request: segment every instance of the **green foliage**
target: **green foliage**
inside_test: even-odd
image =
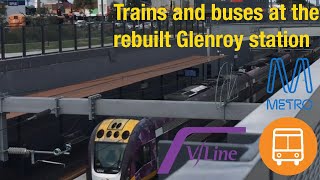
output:
[[[7,15],[6,10],[7,9],[6,6],[4,4],[0,4],[0,23],[4,23],[6,20],[6,13]]]
[[[287,5],[287,7],[291,5],[292,4],[300,4],[307,5],[308,4],[307,0],[277,0],[275,1],[279,4],[285,4],[286,7]]]
[[[36,13],[36,8],[32,6],[27,6],[25,7],[26,11],[26,15],[35,15]]]
[[[60,19],[56,16],[45,16],[47,17],[39,16],[26,16],[26,25],[29,26],[33,26],[50,25],[55,25],[60,23]]]
[[[190,0],[183,0],[182,2],[182,6],[183,8],[187,8],[190,7]]]
[[[64,6],[62,6],[58,8],[61,10],[61,13],[65,13],[65,9]]]
[[[141,4],[139,0],[127,0],[126,5],[128,7],[132,8],[133,7],[137,7],[141,8]]]
[[[110,11],[107,17],[107,21],[111,22],[115,20],[116,19],[117,11],[115,7],[114,8],[114,4],[119,4],[119,2],[115,1],[113,1],[110,5]]]
[[[39,7],[41,8],[37,8],[36,13],[37,11],[37,14],[43,15],[48,14],[48,9],[43,7]]]
[[[14,44],[19,47],[21,46],[22,33],[21,28],[6,28],[5,31],[5,43],[8,44]],[[41,32],[41,27],[39,26],[26,26],[25,28],[26,38],[26,42],[28,43],[39,42],[38,48],[42,47],[40,43],[42,39]],[[58,33],[58,25],[54,24],[52,25],[45,25],[44,27],[45,41],[48,42],[56,42],[58,39],[59,34]],[[63,41],[71,41],[71,44],[73,44],[74,36],[74,32],[73,25],[63,24],[62,27],[62,35],[63,45],[65,42]],[[78,28],[80,29],[77,29],[78,37],[80,39],[84,38],[84,41],[87,41],[88,35],[88,31],[85,27],[85,29]],[[112,32],[112,24],[106,23],[104,25],[104,35],[107,37],[112,37],[113,33]],[[99,30],[96,31],[92,30],[91,33],[91,37],[97,37],[97,39],[99,39],[101,34]],[[27,44],[28,48],[29,44]],[[73,45],[70,46],[73,47]]]
[[[74,0],[73,4],[76,9],[87,9],[85,8],[89,9],[92,9],[93,5],[95,1],[91,0]]]
[[[5,5],[4,4],[0,4],[0,16],[6,16],[6,9],[7,9]]]

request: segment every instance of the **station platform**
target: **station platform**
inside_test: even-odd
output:
[[[74,179],[75,180],[86,180],[86,174],[82,174],[82,175]]]
[[[130,71],[109,76],[104,77],[94,80],[88,81],[81,83],[49,90],[35,93],[27,95],[27,97],[54,97],[77,98],[81,98],[108,91],[129,85],[137,82],[167,74],[209,62],[219,60],[225,57],[223,56],[193,56],[184,58],[172,61]],[[23,115],[22,113],[9,113],[6,118],[11,119]]]

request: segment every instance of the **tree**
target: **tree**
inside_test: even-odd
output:
[[[43,15],[48,14],[48,9],[44,7],[39,7],[41,8],[37,8],[36,13],[37,11],[37,14]]]
[[[118,4],[120,3],[116,1],[112,1],[114,2],[111,2],[110,7],[110,11],[107,16],[107,20],[110,22],[114,21],[116,17],[117,13],[117,10],[114,6],[114,4]]]
[[[1,4],[0,5],[0,23],[4,23],[6,19],[7,11],[6,5],[3,3]]]
[[[73,2],[75,8],[78,9],[83,9],[83,10],[87,9],[91,9],[93,6],[93,0],[74,0],[74,4]]]
[[[182,7],[185,8],[189,8],[190,6],[190,0],[183,0],[183,2]]]
[[[28,6],[24,7],[26,8],[26,15],[32,15],[32,16],[36,14],[36,8],[33,6]]]
[[[304,6],[309,4],[307,0],[276,0],[276,3],[281,4],[283,4],[287,7],[289,7],[293,4],[300,4],[304,5]]]
[[[126,5],[126,6],[131,8],[136,7],[137,7],[141,8],[141,4],[140,0],[127,0]]]

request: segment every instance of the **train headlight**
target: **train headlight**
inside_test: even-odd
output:
[[[120,131],[116,131],[114,134],[114,138],[118,138],[120,133],[118,132]]]
[[[128,131],[124,131],[122,134],[122,139],[126,140],[126,138],[127,140],[130,134],[130,132]]]
[[[116,127],[116,129],[119,129],[122,125],[122,123],[118,123]]]
[[[113,123],[111,127],[113,130],[117,125],[117,123]]]
[[[97,134],[97,138],[102,138],[104,134],[104,129],[103,131],[102,129],[98,131]]]
[[[299,153],[295,153],[294,156],[295,158],[299,158],[300,154]]]
[[[108,131],[106,135],[107,138],[111,137],[112,133],[112,131]]]

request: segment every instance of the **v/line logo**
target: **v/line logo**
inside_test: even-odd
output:
[[[292,81],[289,83],[286,68],[284,62],[282,58],[273,58],[270,63],[270,67],[268,76],[267,93],[271,94],[274,92],[274,88],[276,80],[276,75],[279,71],[280,81],[283,88],[284,93],[295,93],[297,89],[301,73],[304,75],[305,87],[307,93],[312,93],[313,91],[312,79],[309,60],[306,58],[298,58],[296,61],[292,76]],[[267,99],[267,110],[289,110],[296,109],[311,110],[313,104],[310,99],[273,99],[275,100]]]
[[[194,134],[220,133],[230,133],[241,134],[246,132],[246,128],[244,127],[187,127],[180,130],[179,130],[174,139],[158,171],[158,174],[169,174],[170,171],[172,166],[182,147],[185,140],[189,135]],[[218,149],[217,147],[212,151],[213,153],[211,157],[209,157],[209,147],[208,147],[203,144],[202,145],[197,147],[193,153],[192,152],[191,148],[187,146],[187,150],[191,161],[197,157],[194,155],[198,154],[196,165],[198,163],[202,155],[203,148],[205,151],[203,160],[208,160],[209,158],[213,160],[221,160],[223,155],[225,160],[235,160],[235,155],[236,157],[237,153],[235,150],[228,151],[224,150],[224,151]]]

